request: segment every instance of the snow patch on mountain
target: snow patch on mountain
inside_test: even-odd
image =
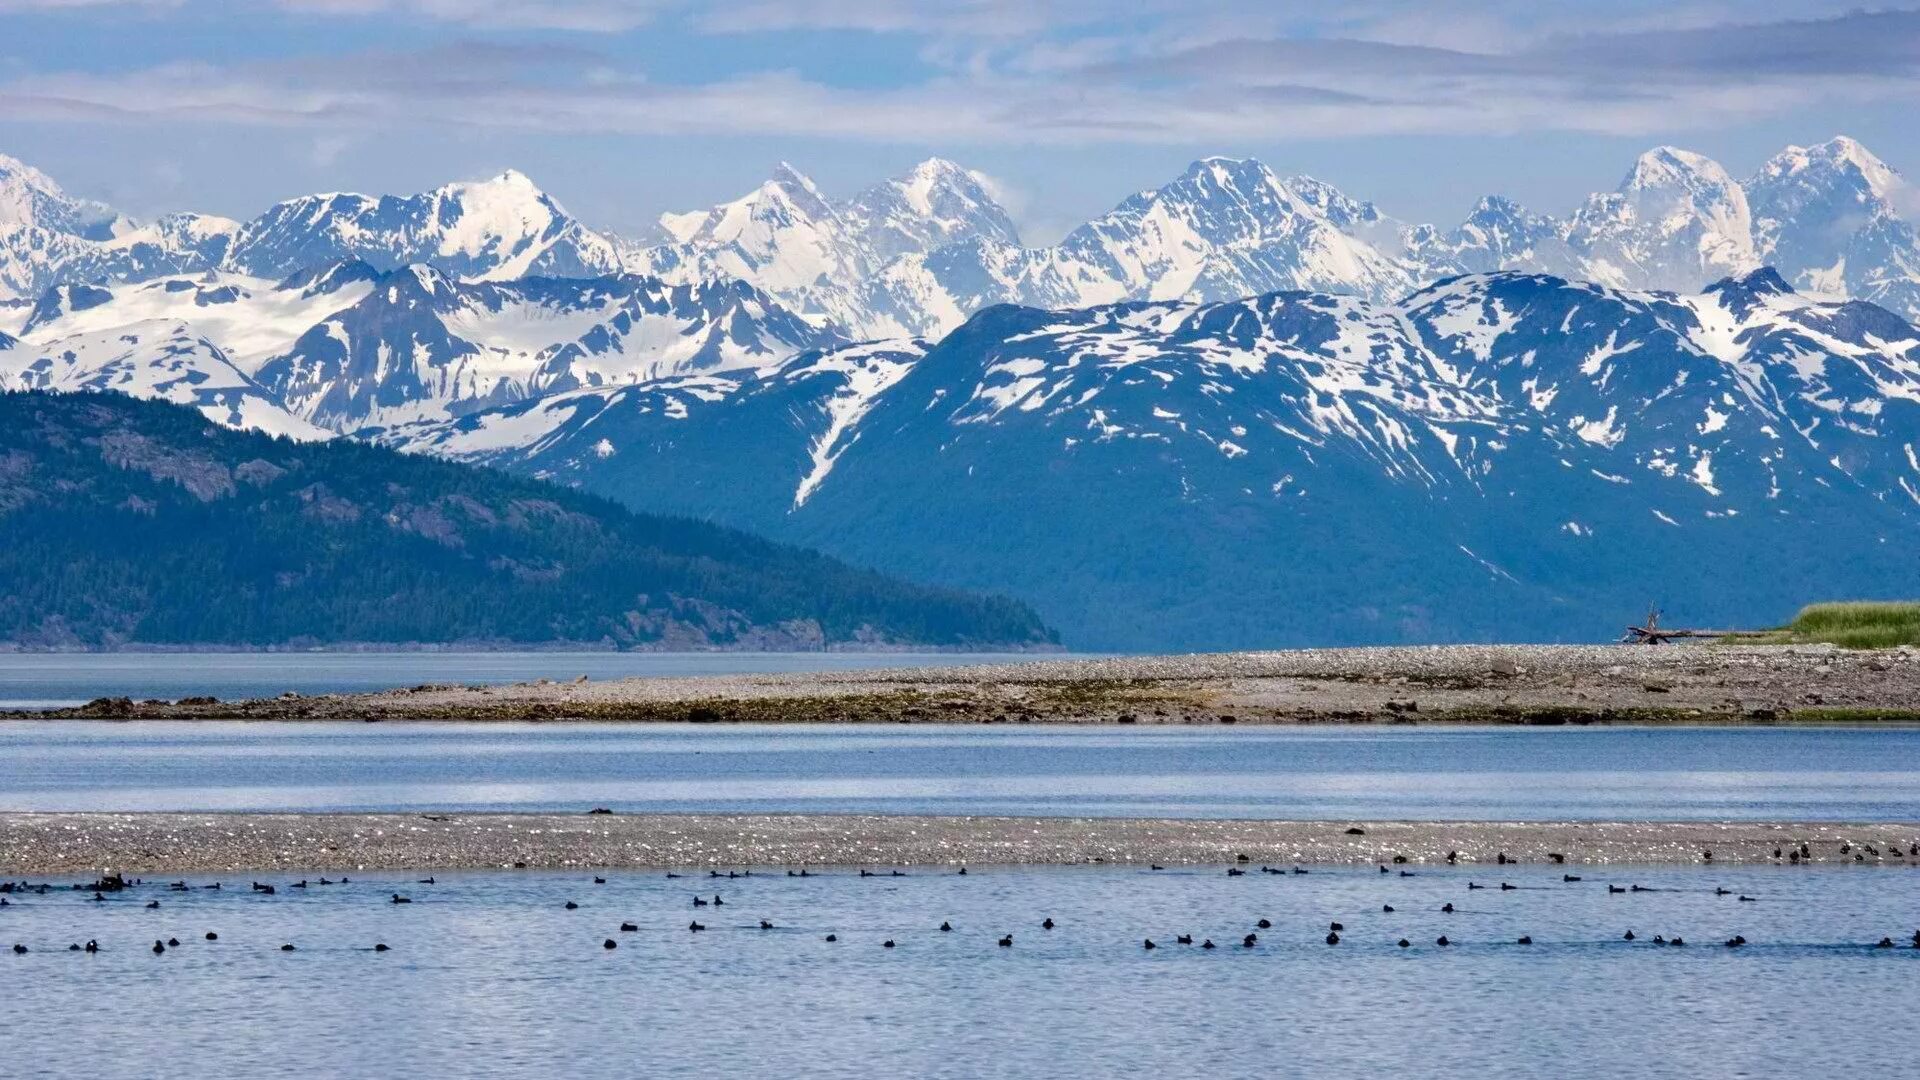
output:
[[[73,392],[114,392],[194,406],[216,423],[304,440],[326,439],[333,435],[284,410],[273,396],[242,372],[216,344],[196,334],[185,322],[154,318],[102,332],[83,332],[37,342],[17,342],[0,350],[0,388]]]

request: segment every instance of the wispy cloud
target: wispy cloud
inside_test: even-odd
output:
[[[1614,20],[1493,7],[1446,33],[1415,33],[1425,9],[1380,5],[1313,24],[1276,28],[1270,19],[1227,19],[1236,6],[1197,0],[1158,23],[1147,5],[1148,32],[1109,33],[1093,17],[1100,4],[986,0],[941,5],[910,0],[830,0],[824,3],[732,6],[697,22],[730,33],[803,26],[923,34],[920,52],[932,72],[890,85],[847,87],[775,67],[706,81],[662,81],[634,68],[612,47],[466,42],[410,52],[359,52],[221,64],[168,64],[126,72],[31,71],[0,84],[0,118],[145,121],[171,117],[235,124],[369,128],[450,125],[487,129],[607,133],[771,135],[894,142],[1019,143],[1184,143],[1326,135],[1574,130],[1628,134],[1753,119],[1815,104],[1920,99],[1920,11],[1841,12],[1808,19],[1693,8],[1679,26],[1655,26],[1629,14]],[[366,15],[398,13],[472,24],[623,28],[661,14],[669,0],[285,0],[309,9]],[[1003,39],[987,25],[1077,30],[1031,41]]]

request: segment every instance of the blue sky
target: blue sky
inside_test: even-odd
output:
[[[1508,193],[1536,211],[1564,213],[1590,191],[1613,187],[1642,148],[1667,142],[1709,153],[1743,176],[1780,147],[1850,133],[1898,168],[1920,171],[1920,10],[1843,3],[1689,0],[1672,3],[1254,3],[1243,0],[822,0],[818,2],[629,0],[0,0],[0,149],[45,169],[70,189],[145,217],[181,207],[249,217],[277,199],[316,190],[410,191],[518,167],[591,224],[634,230],[659,214],[739,196],[787,159],[832,193],[845,193],[937,153],[992,176],[1030,241],[1044,241],[1209,153],[1259,157],[1283,171],[1317,175],[1403,219],[1454,223],[1482,193]]]

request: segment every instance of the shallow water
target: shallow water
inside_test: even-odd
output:
[[[438,875],[437,885],[356,873],[352,884],[251,894],[243,877],[219,892],[137,888],[91,904],[85,892],[16,897],[0,913],[0,948],[26,943],[28,955],[0,954],[10,994],[0,1047],[22,1073],[61,1078],[168,1074],[278,1076],[1061,1076],[1888,1077],[1913,1075],[1908,1028],[1920,950],[1865,947],[1885,935],[1905,945],[1916,924],[1914,869],[1760,868],[1589,870],[1577,884],[1543,868],[1479,868],[1382,876],[1368,869],[1227,878],[1221,870],[989,869],[861,879],[844,870],[798,880],[773,871],[721,882],[646,874],[471,873]],[[1503,878],[1522,889],[1467,891],[1466,881]],[[1610,896],[1607,881],[1671,890]],[[1173,942],[1181,932],[1218,942],[1211,952]],[[719,892],[726,906],[694,909],[689,898]],[[1651,945],[1653,934],[1683,935],[1686,948]],[[1338,947],[1322,941],[1330,920],[1346,925]],[[64,950],[91,937],[103,945],[97,956]],[[1753,904],[1711,894],[1715,885],[1757,897]],[[151,942],[171,935],[183,945],[156,957]],[[1737,932],[1753,943],[1738,950],[1721,943]]]
[[[29,721],[0,724],[0,810],[580,810],[599,805],[623,811],[990,814],[1324,819],[1521,820],[1920,820],[1920,730],[1792,728],[1114,727],[760,726],[151,722],[123,723]]]
[[[288,691],[309,694],[368,692],[423,683],[494,684],[539,679],[570,680],[583,673],[597,680],[637,676],[683,676],[859,670],[893,667],[949,666],[1069,658],[1080,654],[878,653],[829,652],[813,653],[422,652],[374,653],[312,652],[308,653],[174,653],[62,654],[0,653],[0,709],[33,709],[77,705],[101,697],[164,698],[211,695],[225,700],[275,696]]]

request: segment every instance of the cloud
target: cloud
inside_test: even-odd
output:
[[[1920,11],[1843,12],[1812,18],[1765,18],[1748,10],[1690,9],[1673,29],[1630,11],[1603,20],[1492,5],[1453,35],[1410,33],[1391,3],[1277,31],[1271,19],[1224,19],[1236,6],[1196,1],[1142,33],[1075,29],[1096,4],[985,0],[939,5],[911,0],[830,0],[808,5],[728,8],[728,25],[806,25],[960,33],[992,15],[1043,24],[1057,35],[1040,41],[932,39],[918,53],[933,66],[892,85],[838,85],[791,70],[755,70],[706,81],[665,81],[632,68],[613,41],[588,47],[543,40],[458,41],[420,50],[331,53],[223,64],[173,64],[120,72],[30,71],[0,83],[0,118],[143,122],[171,118],[242,125],[311,126],[333,131],[431,126],[578,133],[781,136],[918,144],[1223,143],[1291,137],[1558,130],[1631,134],[1734,123],[1819,105],[1914,100],[1920,92]],[[291,0],[315,8],[483,21],[490,18],[640,19],[665,9],[658,4],[587,0]]]
[[[279,6],[288,11],[312,14],[367,17],[397,15],[491,29],[547,29],[586,32],[622,32],[646,25],[655,19],[663,7],[671,6],[666,0],[470,0],[279,0]]]

